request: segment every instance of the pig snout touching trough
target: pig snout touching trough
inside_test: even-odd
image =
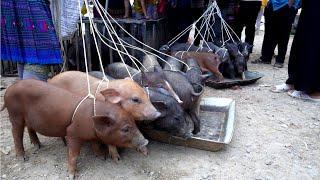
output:
[[[173,55],[178,58],[179,58],[184,61],[185,61],[190,58],[196,60],[201,68],[202,71],[208,71],[214,74],[218,81],[222,81],[224,79],[222,74],[221,73],[218,68],[221,63],[220,57],[215,54],[211,53],[199,52],[189,52],[183,51],[185,52],[173,52]]]
[[[245,63],[245,70],[247,70],[247,63],[249,60],[250,54],[252,51],[253,45],[251,45],[245,42],[240,42],[238,45],[239,49],[241,53],[244,57]]]
[[[191,133],[193,129],[193,126],[190,126],[190,122],[187,121],[184,114],[184,111],[180,104],[171,96],[170,96],[169,92],[162,88],[149,88],[150,99],[156,108],[160,111],[162,115],[159,118],[152,122],[152,124],[155,129],[162,130],[166,131],[171,134],[177,136],[184,138],[189,138],[191,137]]]
[[[139,72],[137,70],[131,67],[127,67],[127,68],[131,68],[130,71],[132,72],[136,71],[137,72],[133,78],[133,80],[140,84],[141,86],[146,87],[159,87],[167,89],[176,100],[180,103],[182,103],[182,102],[179,97],[165,78],[162,68],[159,66],[155,66],[153,72],[143,72],[145,71]],[[116,64],[114,63],[115,64],[110,64],[108,67],[108,72],[112,77],[119,78],[124,78],[129,76],[127,72],[126,67],[123,65]]]
[[[143,65],[147,70],[149,72],[153,72],[155,67],[160,67],[161,69],[161,67],[155,56],[151,55],[145,55],[143,59]]]
[[[244,73],[246,65],[245,58],[241,52],[240,52],[237,44],[235,43],[227,43],[226,46],[227,50],[228,48],[229,53],[232,57],[235,69],[235,71],[236,75],[240,75],[242,78],[246,78],[245,77]]]
[[[79,107],[73,116],[76,107],[83,98],[75,95],[65,90],[37,80],[28,79],[17,82],[8,88],[4,97],[4,107],[7,108],[12,126],[12,132],[17,156],[26,159],[23,143],[23,139],[24,127],[27,127],[31,142],[36,145],[41,145],[36,133],[51,137],[66,137],[68,141],[68,170],[70,178],[74,178],[76,169],[76,161],[83,143],[89,141],[93,143],[102,141],[103,143],[115,146],[133,148],[144,150],[148,142],[142,135],[138,129],[131,115],[118,106],[105,102],[96,101],[95,106],[97,115],[93,115],[93,99],[86,99]]]
[[[182,63],[180,63],[177,59],[170,57],[165,61],[168,62],[163,64],[165,64],[164,66],[164,70],[168,70],[179,71],[182,69]]]

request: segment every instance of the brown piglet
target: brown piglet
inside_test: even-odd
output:
[[[196,52],[190,51],[192,52],[183,51],[179,51],[177,52],[172,52],[171,54],[180,59],[186,62],[188,58],[189,59],[193,59],[196,60],[199,65],[200,66],[202,71],[208,71],[212,73],[216,76],[217,80],[222,81],[224,78],[218,68],[221,63],[219,56],[213,53],[205,52]]]
[[[56,137],[66,137],[68,149],[68,170],[70,178],[74,178],[76,167],[76,159],[80,152],[82,143],[89,141],[94,145],[98,142],[119,147],[136,148],[145,154],[147,152],[146,147],[148,142],[139,131],[131,115],[118,106],[114,106],[112,103],[96,101],[94,106],[94,100],[89,98],[84,100],[76,111],[76,108],[83,98],[75,95],[65,90],[37,80],[28,79],[20,81],[8,87],[4,97],[4,105],[2,109],[7,108],[12,126],[12,132],[17,156],[26,160],[26,157],[23,145],[23,139],[24,127],[27,127],[31,142],[40,148],[40,142],[36,133],[39,133],[45,136]],[[109,89],[110,93],[115,90]],[[94,107],[96,113],[94,115]]]

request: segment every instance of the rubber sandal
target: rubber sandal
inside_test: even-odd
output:
[[[259,58],[250,62],[253,64],[271,64],[271,62],[263,61],[263,60]]]
[[[295,91],[290,91],[289,90],[288,95],[294,98],[305,100],[316,102],[320,102],[320,99],[312,98],[307,94],[306,93],[302,91],[298,91],[294,90]]]
[[[287,84],[284,83],[282,84],[274,86],[272,89],[269,90],[275,93],[280,93],[287,92],[293,89]]]
[[[284,64],[282,63],[276,63],[275,62],[274,67],[281,68],[285,67],[284,66]]]

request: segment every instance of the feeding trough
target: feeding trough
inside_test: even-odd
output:
[[[239,85],[241,86],[255,83],[258,80],[263,77],[263,74],[260,73],[255,71],[245,71],[244,73],[246,78],[244,79],[242,79],[238,77],[234,79],[230,79],[226,78],[222,81],[218,82],[214,79],[212,78],[208,78],[205,84],[206,84],[206,86],[212,87],[216,89],[218,89],[229,88],[233,86]]]
[[[232,138],[235,124],[235,101],[231,99],[227,98],[221,98],[210,97],[201,99],[200,108],[201,130],[198,134],[189,139],[185,139],[168,134],[167,132],[155,130],[147,127],[142,129],[143,133],[150,139],[152,140],[170,144],[194,148],[203,150],[212,151],[217,151],[221,150],[224,146],[230,143]]]

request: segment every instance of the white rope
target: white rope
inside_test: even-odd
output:
[[[88,98],[92,98],[93,97],[89,94],[83,98],[78,104],[75,109],[72,116],[71,122],[73,122],[73,120],[75,116],[78,109],[83,102]]]
[[[86,73],[87,79],[88,91],[88,95],[85,97],[90,96],[88,97],[92,96],[91,92],[89,79],[88,68],[87,58],[86,51],[86,47],[85,43],[84,34],[85,33],[84,28],[85,26],[83,25],[82,18],[81,9],[80,0],[78,0],[78,6],[80,18],[81,29],[82,33],[81,32],[82,36],[83,47],[84,55],[85,63]]]
[[[102,80],[100,80],[100,81],[95,92],[94,99],[93,98],[94,102],[94,107],[93,105],[94,112],[94,116],[96,116],[96,101],[97,93],[99,92],[101,84],[102,84],[104,80],[105,81],[107,82],[107,88],[106,89],[110,88],[109,87],[109,79],[108,79],[105,77],[104,76]]]
[[[100,52],[98,46],[97,40],[96,39],[95,32],[93,30],[93,22],[92,17],[90,14],[89,17],[90,29],[93,35],[94,40],[98,56],[99,62],[100,67],[103,74],[103,78],[107,78],[105,73],[103,69],[104,69],[102,61]],[[90,12],[89,9],[88,3],[87,0],[85,0],[85,4],[88,12]]]
[[[98,31],[96,27],[94,25],[94,29],[97,34],[99,38],[105,45],[114,50],[116,50],[115,48],[111,46],[106,42],[103,39],[103,38],[112,43],[111,40],[110,40]],[[141,62],[136,58],[135,57],[120,50],[119,51],[120,53],[131,57],[131,58],[137,62],[144,68],[145,68]],[[136,66],[139,71],[140,69],[136,63],[135,66]],[[115,45],[119,45],[121,44],[115,43]],[[126,42],[121,39],[120,40],[124,42]],[[123,45],[126,47],[129,47],[125,45]]]
[[[106,17],[106,18],[110,23],[110,19],[120,28],[121,28],[123,32],[132,38],[137,42],[142,45],[156,52],[165,56],[170,57],[183,64],[189,69],[189,66],[184,62],[176,58],[161,52],[144,43],[137,39],[129,33],[120,25],[118,23],[102,6],[99,2],[96,1],[98,0],[94,0],[92,1],[96,4],[94,5],[98,5]],[[102,19],[104,19],[100,12],[100,10],[98,10],[99,14],[101,15]],[[150,54],[154,54],[152,53],[150,52]],[[162,59],[161,57],[158,58]],[[164,58],[163,60],[165,61]],[[97,9],[99,9],[98,7]]]
[[[116,50],[116,51],[120,57],[121,61],[125,64],[126,64],[121,54],[119,49],[118,48],[115,44],[115,41],[112,35],[113,34],[117,35],[116,34],[116,32],[115,32],[113,28],[112,31],[113,29],[113,33],[109,31],[111,30],[109,28],[106,28],[109,35],[111,39],[115,46]],[[101,16],[104,23],[106,27],[107,27],[107,23],[103,17],[101,13],[99,8],[96,7],[97,10],[100,15]],[[125,66],[126,69],[131,79],[132,79],[132,75],[131,75],[130,71],[129,71],[127,66]],[[94,5],[97,6],[97,4],[95,0],[93,0]],[[111,24],[110,20],[107,18],[106,18],[110,24]]]

